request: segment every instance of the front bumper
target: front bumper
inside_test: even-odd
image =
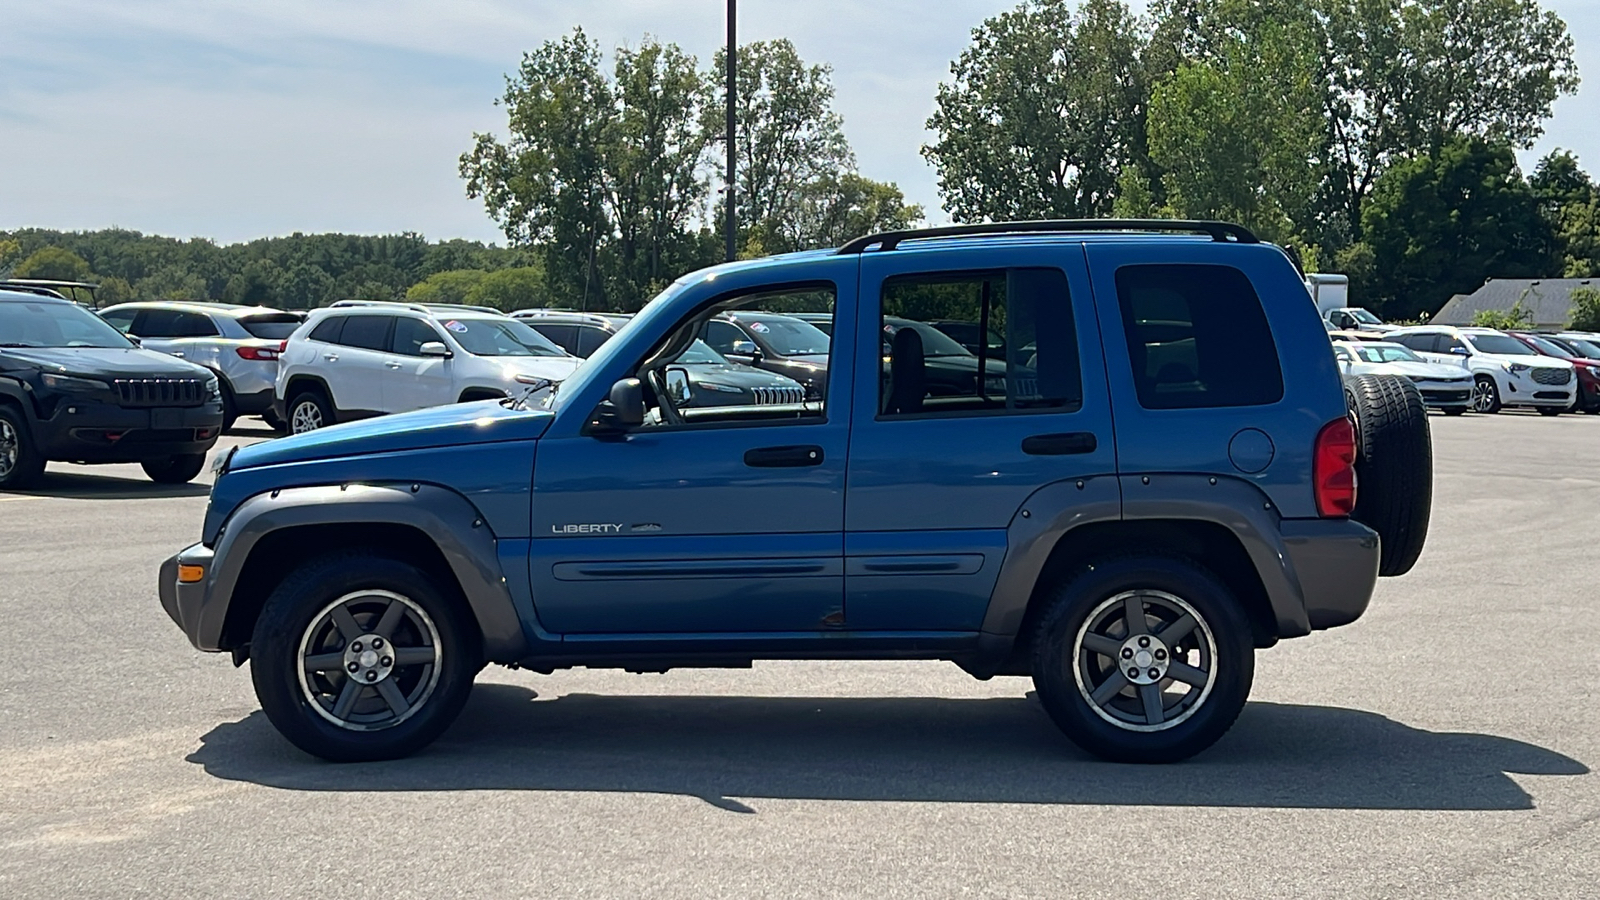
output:
[[[1281,529],[1284,545],[1299,582],[1309,623],[1315,631],[1349,624],[1361,616],[1369,604],[1378,576],[1380,541],[1378,534],[1363,524],[1349,519],[1283,520]]]
[[[162,563],[159,572],[159,597],[162,607],[196,648],[207,651],[219,651],[223,623],[217,615],[207,615],[205,600],[213,573],[214,554],[211,549],[197,543],[186,548]],[[197,582],[179,582],[179,566],[201,566],[205,576]]]
[[[196,407],[152,408],[128,408],[97,402],[64,402],[57,406],[52,416],[38,420],[33,440],[47,459],[99,463],[132,462],[174,455],[205,453],[214,445],[220,433],[223,415],[220,401]]]

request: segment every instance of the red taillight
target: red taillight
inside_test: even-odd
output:
[[[242,359],[260,361],[277,361],[282,349],[282,344],[277,348],[264,348],[244,346],[237,348],[236,352]]]
[[[1349,515],[1355,506],[1357,487],[1354,467],[1355,455],[1355,435],[1353,425],[1347,416],[1330,422],[1323,427],[1316,438],[1313,463],[1313,480],[1318,513],[1325,517],[1344,517]]]

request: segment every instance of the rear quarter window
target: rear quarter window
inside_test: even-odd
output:
[[[1228,265],[1130,265],[1117,269],[1115,281],[1138,401],[1146,409],[1179,409],[1268,405],[1283,399],[1283,378],[1275,343],[1260,300],[1246,274]]]
[[[331,316],[316,325],[308,337],[312,340],[327,343],[339,343],[342,330],[347,317],[343,316]]]

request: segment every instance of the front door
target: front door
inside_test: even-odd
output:
[[[406,317],[396,317],[389,353],[384,363],[388,375],[383,386],[383,400],[385,409],[390,412],[400,412],[449,404],[457,400],[451,375],[452,360],[443,357],[422,355],[421,347],[424,343],[444,341],[436,329],[427,321]]]
[[[944,248],[934,262],[921,253],[865,254],[862,259],[856,379],[846,521],[846,616],[851,630],[978,631],[1007,548],[1007,529],[1032,494],[1051,483],[1082,481],[1084,488],[1071,496],[1116,507],[1114,439],[1097,322],[1080,245],[1057,244],[1027,249]],[[999,358],[990,358],[988,342],[975,354],[931,323],[968,322],[975,334],[993,332],[1003,337]]]
[[[690,344],[667,336],[700,334],[710,317],[733,307],[853,313],[857,260],[833,256],[810,265],[803,283],[776,289],[757,284],[742,288],[732,278],[705,285],[707,303],[685,321],[638,329],[635,340],[589,365],[617,368],[605,381],[636,375],[647,384],[648,422],[625,436],[593,437],[569,426],[586,419],[599,395],[585,402],[590,409],[565,409],[539,446],[535,469],[530,572],[537,615],[544,628],[573,640],[665,634],[816,634],[842,624],[844,491],[849,428],[847,372],[829,389],[827,402],[726,404],[733,394],[707,379],[687,380],[672,363]]]

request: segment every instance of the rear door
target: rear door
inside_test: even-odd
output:
[[[339,344],[322,348],[323,369],[334,394],[334,402],[342,412],[387,412],[383,390],[385,381],[395,373],[387,364],[391,355],[388,351],[390,336],[395,317],[382,315],[349,315],[340,334]]]
[[[1007,545],[1007,529],[1032,494],[1051,483],[1085,480],[1083,497],[1116,500],[1114,436],[1096,318],[1080,244],[1058,243],[1011,248],[942,248],[937,252],[906,250],[862,255],[855,372],[856,384],[846,508],[846,620],[851,630],[977,631],[982,621]],[[1000,360],[974,354],[927,322],[968,321],[977,335],[991,329],[1003,335],[1006,352]]]

